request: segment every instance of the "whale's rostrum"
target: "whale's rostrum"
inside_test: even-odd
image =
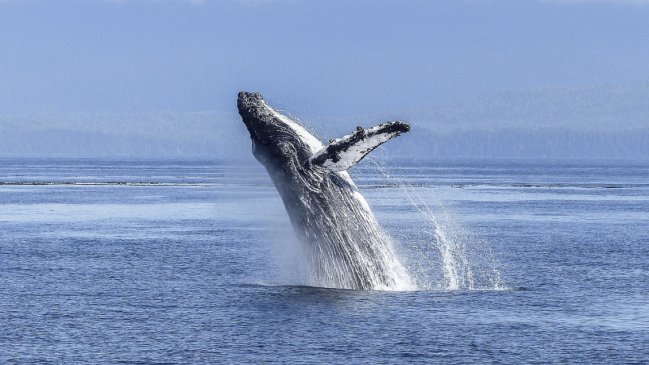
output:
[[[359,127],[351,134],[333,141],[326,146],[296,121],[281,114],[266,103],[259,93],[239,92],[237,105],[240,115],[250,134],[254,157],[264,165],[281,197],[295,232],[304,249],[309,262],[311,276],[309,285],[353,289],[403,290],[413,288],[411,280],[395,253],[389,236],[381,229],[369,206],[346,171],[379,145],[400,134],[410,130],[410,125],[399,121],[390,122],[366,129]]]

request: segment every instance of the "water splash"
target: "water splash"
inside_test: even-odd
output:
[[[381,164],[376,158],[368,160],[374,164],[384,179],[394,182],[395,186],[401,191],[420,217],[423,224],[422,228],[417,235],[409,238],[409,242],[402,242],[400,246],[406,259],[406,265],[418,289],[457,290],[498,290],[505,289],[500,270],[500,265],[488,241],[477,234],[465,228],[448,212],[447,208],[438,201],[435,205],[428,204],[415,187],[409,182],[400,177],[405,175],[401,172],[393,173],[386,166]]]
[[[363,196],[356,191],[331,187],[313,177],[299,185],[308,190],[298,195],[304,197],[300,202],[300,215],[293,215],[306,218],[297,225],[296,239],[289,251],[278,255],[287,259],[280,265],[287,269],[283,276],[291,284],[331,288],[399,291],[422,290],[485,290],[504,289],[498,262],[489,244],[485,239],[461,226],[441,203],[433,204],[429,203],[431,196],[421,194],[422,189],[403,179],[404,173],[393,174],[374,159],[369,159],[376,167],[382,177],[402,193],[412,211],[406,218],[387,222],[387,231],[379,224]],[[319,204],[317,199],[309,198],[310,194],[322,194],[325,189],[330,204]],[[395,225],[401,225],[402,232],[390,236]],[[408,220],[418,216],[416,225]],[[400,242],[396,242],[392,237],[397,237]]]

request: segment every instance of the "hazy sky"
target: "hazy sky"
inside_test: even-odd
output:
[[[98,1],[59,1],[0,0],[0,114],[43,112],[101,111],[106,112],[151,111],[234,111],[237,90],[260,90],[277,104],[306,115],[342,115],[424,107],[503,91],[542,87],[576,87],[598,85],[621,85],[649,81],[649,1],[309,1],[305,0],[245,1]]]

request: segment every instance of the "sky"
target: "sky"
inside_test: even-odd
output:
[[[57,0],[0,0],[0,128],[10,115],[57,115],[64,119],[71,113],[151,113],[206,112],[236,114],[236,93],[241,90],[262,92],[274,105],[306,118],[348,118],[367,115],[396,116],[400,114],[483,100],[487,97],[532,90],[632,90],[633,98],[644,99],[649,81],[649,1],[579,1],[489,0],[423,1],[193,0]],[[427,125],[425,118],[416,122]]]

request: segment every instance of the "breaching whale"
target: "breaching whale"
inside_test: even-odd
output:
[[[389,290],[409,289],[413,286],[407,272],[397,258],[388,235],[383,232],[369,206],[346,171],[382,143],[410,130],[410,125],[399,121],[388,122],[366,129],[359,127],[351,134],[331,141],[326,146],[296,121],[280,113],[267,104],[260,93],[239,92],[237,104],[240,115],[250,134],[254,156],[265,167],[282,199],[294,230],[306,253],[311,271],[310,284],[328,287],[368,290],[372,289]]]

